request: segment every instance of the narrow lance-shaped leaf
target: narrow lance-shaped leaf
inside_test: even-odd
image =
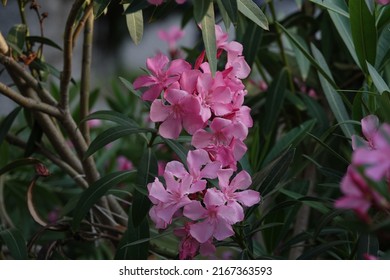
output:
[[[22,50],[24,45],[27,32],[27,28],[26,25],[22,24],[17,24],[12,27],[7,35],[7,39],[8,43],[14,44],[18,49]]]
[[[331,11],[343,16],[347,18],[349,18],[349,14],[348,11],[340,6],[332,0],[328,1],[330,0],[325,1],[323,0],[309,0],[312,2],[327,9],[329,11]],[[337,1],[341,2],[342,1],[336,0]],[[346,4],[344,3],[343,3],[344,5]]]
[[[229,29],[231,24],[231,20],[221,0],[217,0],[217,2],[219,10],[220,13],[226,29]]]
[[[102,111],[97,111],[91,114],[82,120],[81,122],[84,122],[90,120],[97,119],[111,121],[120,125],[126,126],[137,127],[138,127],[138,124],[133,120],[126,115],[115,111],[105,110],[100,110]]]
[[[215,22],[214,7],[212,2],[210,2],[206,15],[203,18],[201,22],[202,34],[203,39],[205,47],[207,57],[212,75],[216,74],[217,66],[217,50],[216,41],[215,26]]]
[[[142,10],[138,10],[138,11],[128,14],[126,14],[126,21],[129,32],[132,39],[135,44],[138,45],[142,39],[143,35],[143,28],[144,30],[143,23],[143,14]],[[126,4],[124,5],[123,5],[125,10],[127,9],[128,5]]]
[[[366,61],[373,65],[375,64],[377,36],[377,33],[375,23],[375,16],[371,14],[364,0],[356,0],[352,1],[349,1],[349,5],[350,17],[352,36],[353,41],[358,59],[359,59],[361,69],[366,73],[368,72]]]
[[[39,43],[47,45],[62,51],[62,48],[56,43],[50,39],[45,37],[37,36],[27,36],[26,39],[27,40],[31,43]]]
[[[220,0],[229,17],[231,21],[235,24],[237,23],[237,15],[238,7],[237,0]]]
[[[363,260],[366,259],[367,255],[375,256],[376,257],[378,256],[379,246],[378,239],[376,235],[363,233],[359,236],[359,238],[357,246],[357,259]]]
[[[237,2],[238,6],[238,10],[245,16],[251,20],[262,28],[269,31],[269,27],[267,18],[260,8],[251,0],[238,0]]]
[[[141,159],[139,166],[137,179],[137,183],[140,188],[144,188],[146,190],[148,183],[153,182],[155,178],[158,174],[158,166],[157,159],[152,149],[147,147]],[[139,226],[146,216],[150,208],[151,203],[148,197],[143,194],[137,190],[135,190],[133,199],[132,210],[132,218],[133,226],[135,227]]]
[[[88,149],[85,154],[85,158],[86,158],[90,156],[100,149],[104,147],[108,144],[122,137],[127,136],[133,134],[137,134],[145,132],[151,132],[155,131],[153,129],[133,127],[126,125],[127,126],[122,125],[110,128],[106,130],[97,136],[91,143]]]
[[[202,20],[204,16],[205,16],[212,1],[210,0],[195,0],[197,1],[193,1],[194,11],[194,17],[197,23],[200,23]]]
[[[21,110],[23,108],[21,107],[17,107],[1,122],[0,127],[0,145],[1,145],[5,138],[12,125],[12,124]]]
[[[6,229],[1,231],[0,232],[0,237],[8,248],[13,258],[17,260],[24,260],[28,259],[27,249],[26,242],[21,233],[20,230],[16,229]]]
[[[252,22],[249,22],[244,35],[243,40],[243,44],[245,47],[243,53],[244,56],[249,66],[252,66],[257,56],[258,51],[261,45],[261,42],[263,34],[263,29],[259,27],[259,26]]]
[[[124,181],[128,179],[135,171],[121,171],[117,172],[111,173],[101,178],[94,183],[87,189],[82,193],[74,210],[74,214],[73,218],[72,225],[73,230],[78,230],[80,223],[85,216],[88,212],[99,199],[111,188]]]
[[[338,122],[344,124],[341,124],[341,128],[345,135],[350,139],[354,133],[354,129],[352,125],[344,123],[350,119],[350,118],[342,100],[338,93],[335,89],[321,73],[319,73],[319,79],[325,95],[330,107]],[[324,58],[319,50],[312,44],[311,46],[312,50],[314,56],[318,62],[323,68],[325,72],[331,78],[331,73]]]
[[[390,91],[389,87],[377,71],[371,64],[367,62],[367,65],[369,73],[375,86],[380,94],[382,94],[385,92],[389,93],[390,95]]]
[[[93,11],[95,18],[97,18],[102,14],[103,14],[106,9],[107,9],[109,4],[110,4],[111,0],[94,0],[93,3]]]

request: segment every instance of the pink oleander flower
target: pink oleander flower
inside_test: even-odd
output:
[[[163,100],[159,99],[154,100],[151,106],[150,117],[153,122],[162,122],[159,128],[160,135],[166,138],[175,139],[179,136],[183,128],[191,135],[204,126],[204,123],[201,117],[200,112],[201,108],[200,101],[194,96],[185,91],[176,89],[167,90],[165,99],[168,103],[167,105]]]
[[[193,136],[191,144],[197,148],[203,148],[215,146],[228,146],[231,142],[233,138],[237,139],[237,140],[242,142],[246,137],[248,133],[248,129],[243,123],[239,122],[235,123],[228,119],[218,118],[214,118],[209,127],[209,132],[203,129],[197,130]]]
[[[390,4],[390,0],[376,0],[377,3],[382,5],[386,5]]]
[[[203,200],[204,208],[200,201],[193,201],[184,207],[183,215],[194,221],[200,221],[191,225],[190,226],[190,233],[199,243],[205,243],[213,237],[219,240],[223,240],[235,234],[231,226],[240,221],[240,217],[237,214],[234,208],[227,205],[223,193],[215,188],[209,189],[208,188]]]
[[[166,187],[166,189],[157,177],[154,182],[148,184],[149,199],[151,200],[154,205],[151,209],[149,213],[157,228],[166,228],[167,225],[171,223],[174,215],[179,209],[192,202],[188,197],[189,194],[195,193],[203,190],[205,186],[198,184],[193,184],[193,178],[188,175],[178,181],[172,173],[165,171],[164,176]]]
[[[183,260],[187,260],[192,259],[199,253],[204,256],[209,256],[215,253],[216,249],[212,242],[212,239],[207,240],[205,243],[199,243],[196,239],[191,236],[190,231],[190,226],[195,223],[191,222],[187,222],[183,228],[179,228],[174,230],[174,234],[182,239],[179,245],[179,259]]]
[[[185,35],[184,31],[177,26],[172,26],[172,27],[167,30],[168,31],[162,30],[162,29],[158,31],[158,36],[159,38],[167,43],[169,47],[170,51],[176,50],[177,47],[176,46],[177,42]]]
[[[120,171],[133,170],[134,168],[134,166],[131,160],[128,159],[124,156],[120,156],[117,158],[117,162],[118,170]]]
[[[369,148],[362,147],[355,150],[352,157],[352,164],[356,166],[364,166],[364,174],[371,179],[375,181],[385,180],[389,179],[390,175],[390,125],[386,124],[382,124],[375,133],[373,133],[374,129],[369,131],[365,133],[373,136],[372,139],[368,139]],[[375,149],[370,149],[372,145]]]
[[[148,101],[154,101],[160,95],[162,91],[167,89],[170,85],[179,80],[182,73],[187,70],[191,70],[191,65],[187,62],[181,59],[172,60],[168,67],[169,60],[168,57],[160,53],[153,57],[147,59],[146,67],[150,71],[151,75],[143,75],[139,77],[135,80],[133,84],[135,89],[145,88],[143,87],[149,88],[142,94],[142,99]]]
[[[355,135],[352,136],[352,144],[353,150],[355,150],[360,147],[364,147],[370,150],[375,149],[375,144],[374,139],[379,127],[379,120],[377,116],[373,115],[368,115],[361,120],[362,132],[366,140],[359,136]]]
[[[165,168],[166,168],[167,162],[160,160],[158,160],[158,176],[163,176]]]
[[[213,179],[217,178],[217,173],[221,168],[221,163],[216,161],[213,162],[209,157],[209,155],[205,150],[201,149],[197,149],[188,152],[187,157],[187,163],[189,172],[187,171],[182,163],[177,161],[172,161],[167,164],[165,171],[172,173],[176,177],[180,179],[188,175],[192,176],[194,184],[201,181],[204,185],[204,189],[206,186],[206,181],[201,179]]]
[[[250,175],[246,171],[242,171],[237,174],[232,180],[230,180],[233,174],[233,169],[224,169],[219,171],[218,172],[218,176],[219,186],[221,190],[224,195],[228,205],[235,209],[236,213],[240,220],[244,220],[244,213],[243,209],[241,205],[249,207],[255,204],[260,202],[260,196],[259,192],[252,190],[247,190],[252,182]]]
[[[89,127],[92,128],[96,128],[101,126],[102,122],[101,120],[97,119],[91,119],[93,120],[88,120],[88,122],[87,122]]]
[[[379,193],[372,189],[372,188],[357,170],[351,165],[350,165],[345,176],[344,177],[341,182],[341,190],[344,196],[335,201],[335,208],[353,209],[360,218],[366,222],[371,221],[367,213],[369,209],[372,205],[382,208],[388,208],[388,203]]]

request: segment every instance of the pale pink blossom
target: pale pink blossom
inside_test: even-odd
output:
[[[97,119],[90,119],[92,120],[88,120],[88,123],[87,121],[89,128],[96,128],[101,126],[102,122],[101,120]]]
[[[169,103],[165,104],[163,100],[159,99],[154,100],[151,106],[150,117],[153,122],[162,122],[159,128],[160,135],[166,138],[177,139],[183,127],[189,134],[192,134],[205,125],[200,115],[200,101],[194,96],[185,91],[176,89],[171,90],[167,91],[165,100]]]
[[[260,202],[260,196],[259,192],[252,190],[247,190],[252,182],[250,175],[245,171],[243,170],[240,172],[231,180],[233,173],[233,169],[223,169],[218,172],[218,178],[219,186],[221,190],[224,195],[228,205],[235,209],[236,213],[240,220],[244,220],[244,214],[243,209],[241,205],[249,207],[255,204]]]
[[[362,176],[353,166],[349,166],[346,174],[343,178],[341,182],[341,190],[344,196],[335,201],[335,208],[340,208],[351,209],[355,211],[358,216],[362,219],[367,222],[370,220],[367,213],[369,208],[373,205],[381,208],[388,207],[388,202],[377,192],[372,188]]]
[[[370,149],[370,150],[375,149],[375,144],[374,139],[379,127],[379,120],[377,116],[373,115],[368,115],[361,120],[362,132],[366,140],[359,136],[355,135],[352,136],[352,146],[355,151],[358,147],[364,147]]]
[[[203,200],[204,206],[198,201],[193,201],[184,207],[183,215],[194,221],[200,221],[191,225],[190,226],[190,233],[198,242],[203,243],[213,237],[219,240],[223,240],[235,234],[231,226],[240,221],[240,217],[236,213],[235,209],[229,206],[225,205],[225,199],[222,192],[214,188],[207,190]]]
[[[123,171],[129,170],[133,170],[134,168],[134,166],[131,160],[128,159],[124,156],[120,156],[117,158],[117,162],[118,170]]]
[[[382,5],[386,5],[390,4],[390,0],[376,0],[376,2]]]
[[[170,50],[171,51],[176,50],[176,45],[179,40],[185,35],[184,31],[177,26],[172,26],[172,27],[167,30],[168,31],[162,30],[162,29],[158,31],[158,36],[161,40],[166,41]]]
[[[160,95],[162,91],[167,89],[172,83],[176,82],[180,79],[180,75],[185,71],[191,69],[191,65],[187,62],[181,59],[173,60],[170,64],[168,57],[160,53],[153,57],[147,59],[146,65],[151,74],[149,75],[143,75],[139,77],[135,80],[133,84],[135,89],[144,88],[149,88],[142,94],[142,99],[148,101],[152,101],[156,99]]]

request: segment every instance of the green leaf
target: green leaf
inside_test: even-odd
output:
[[[376,52],[377,36],[377,32],[375,24],[375,16],[371,14],[364,0],[355,0],[349,2],[349,7],[352,37],[355,48],[356,53],[359,60],[361,69],[366,73],[368,72],[366,61],[373,65],[375,64]]]
[[[294,43],[292,46],[294,51],[297,63],[303,80],[306,81],[307,78],[309,73],[310,67],[310,62],[297,46]],[[297,40],[304,49],[305,47],[306,52],[309,53],[309,48],[303,38],[298,35],[295,35]]]
[[[29,137],[27,143],[25,150],[24,157],[28,157],[32,155],[37,147],[37,143],[40,143],[43,135],[43,131],[41,127],[38,122],[35,121]]]
[[[206,15],[203,18],[201,22],[202,34],[203,39],[205,47],[207,57],[212,75],[216,74],[217,66],[217,52],[216,41],[215,26],[215,22],[214,7],[212,2],[210,2]]]
[[[195,0],[197,1],[193,1],[194,11],[194,17],[197,23],[200,23],[207,12],[209,8],[210,4],[212,4],[212,1],[210,0]]]
[[[28,254],[27,249],[26,242],[20,230],[16,229],[6,229],[1,231],[0,232],[0,237],[3,241],[3,242],[8,248],[12,256],[15,260],[27,260],[28,258]]]
[[[91,114],[82,120],[81,122],[84,122],[90,120],[97,119],[111,121],[120,125],[125,126],[138,127],[138,124],[133,120],[126,115],[115,111],[105,110],[100,110],[102,111],[97,111]]]
[[[134,43],[137,45],[141,42],[143,35],[144,24],[143,21],[143,14],[142,10],[138,10],[138,11],[132,13],[126,14],[126,20],[128,31],[129,29],[130,36]],[[124,5],[123,5],[125,10],[127,9],[128,5],[126,4]]]
[[[342,8],[344,7],[337,4],[336,4],[331,0],[332,1],[325,0],[327,1],[321,0],[309,0],[312,2],[327,9],[328,11],[332,11],[347,18],[349,18],[349,14],[347,10],[345,9]],[[340,2],[342,1],[336,0]]]
[[[338,122],[344,124],[341,124],[341,128],[345,135],[350,139],[355,132],[352,125],[346,123],[350,118],[342,100],[338,93],[329,81],[325,79],[321,72],[319,74],[319,78],[325,95],[330,107]],[[324,58],[319,50],[312,44],[311,46],[314,57],[323,68],[328,77],[331,77],[331,73]]]
[[[341,15],[333,10],[327,10],[340,36],[347,48],[352,57],[357,64],[360,64],[356,54],[352,38],[351,29],[351,25],[349,19],[349,13],[347,17]],[[333,0],[326,0],[325,2],[333,7],[336,7],[345,12],[348,13],[348,8],[345,1]]]
[[[97,18],[103,14],[106,9],[107,9],[109,4],[110,4],[111,0],[94,0],[93,3],[93,11],[95,18]]]
[[[235,24],[237,23],[237,13],[238,9],[237,0],[220,0],[229,17],[231,21]]]
[[[283,31],[291,42],[293,44],[300,49],[300,50],[305,56],[312,64],[321,74],[334,88],[338,88],[334,81],[330,74],[325,71],[322,66],[305,48],[305,47],[300,44],[299,39],[297,39],[296,35],[290,32],[280,24],[277,21],[276,23]]]
[[[283,136],[278,141],[267,155],[265,159],[262,164],[262,166],[264,166],[270,162],[275,158],[284,150],[291,146],[297,146],[307,135],[312,129],[314,125],[317,122],[314,120],[309,120],[296,127],[292,129]]]
[[[17,24],[12,27],[7,35],[7,41],[12,44],[13,44],[18,48],[21,50],[22,50],[25,43],[26,36],[27,32],[27,28],[26,25],[22,24]]]
[[[126,4],[126,2],[131,3],[126,9],[125,8],[124,14],[128,14],[137,12],[143,9],[148,7],[150,5],[147,1],[143,0],[132,0],[128,1],[122,1],[121,4]]]
[[[383,29],[379,37],[378,42],[376,59],[375,66],[378,69],[382,69],[387,63],[387,62],[390,58],[390,24],[387,24]],[[389,12],[390,10],[390,5],[389,7]]]
[[[238,10],[245,16],[251,20],[262,28],[269,31],[269,27],[267,18],[260,8],[251,0],[237,0],[238,6]]]
[[[57,44],[53,41],[52,40],[45,37],[37,36],[27,36],[26,39],[28,41],[32,44],[37,43],[44,44],[52,47],[62,51],[62,48]]]
[[[141,92],[138,91],[134,89],[134,88],[131,82],[130,82],[124,78],[123,77],[119,77],[120,80],[127,89],[132,93],[141,99],[142,97],[142,96]]]
[[[2,0],[2,5],[5,7],[7,3],[7,0]]]
[[[17,107],[1,122],[0,127],[0,146],[6,137],[8,132],[10,129],[12,125],[12,124],[21,110],[23,108],[21,107]]]
[[[147,148],[143,154],[139,166],[137,176],[137,185],[147,191],[147,185],[155,180],[158,175],[158,166],[157,159],[154,153],[151,148]],[[148,197],[139,191],[135,190],[133,199],[132,210],[132,219],[134,227],[137,227],[142,221],[148,213],[151,203]]]
[[[260,48],[263,34],[263,30],[254,23],[253,22],[249,22],[244,35],[243,40],[243,44],[245,47],[243,53],[244,56],[246,61],[250,67],[252,66],[256,58],[259,48]]]
[[[287,71],[284,67],[279,75],[275,77],[270,86],[267,92],[267,96],[265,106],[265,116],[264,116],[262,128],[264,136],[268,138],[274,130],[275,125],[278,119],[279,114],[283,105],[287,84]]]
[[[79,227],[82,220],[88,212],[99,199],[104,196],[109,189],[114,187],[118,184],[128,179],[136,171],[121,171],[117,172],[111,173],[101,178],[95,182],[87,189],[83,192],[74,210],[72,225],[72,229],[76,231]]]
[[[148,240],[150,235],[149,228],[148,219],[143,219],[141,223],[138,227],[134,227],[131,218],[133,215],[131,210],[129,214],[128,228],[118,246],[118,249],[115,255],[115,260],[141,260],[146,259],[149,255],[149,241],[143,242],[139,242],[142,240]]]
[[[315,135],[321,135],[328,129],[329,125],[328,117],[327,116],[323,106],[317,101],[310,97],[305,94],[302,94],[301,96],[306,106],[307,112],[309,116],[316,120],[316,128],[311,132]]]
[[[326,253],[333,248],[340,245],[344,245],[352,243],[350,241],[342,240],[337,240],[335,241],[331,241],[317,246],[309,249],[306,251],[300,256],[296,259],[302,259],[307,260],[312,259],[316,259],[316,257],[324,253]]]
[[[270,163],[259,172],[256,173],[253,177],[252,187],[260,192],[263,197],[273,190],[286,174],[286,172],[292,161],[295,153],[295,149],[287,149],[287,150],[280,155],[280,156]]]
[[[91,143],[88,149],[85,154],[85,158],[89,157],[97,151],[105,146],[110,143],[122,137],[127,136],[133,134],[137,134],[147,132],[154,132],[154,129],[153,129],[134,127],[127,125],[122,125],[114,127],[113,127],[106,130],[97,136]]]
[[[226,29],[229,29],[231,24],[231,20],[224,6],[223,5],[222,0],[217,0],[217,4],[219,9],[219,13],[220,13]]]
[[[181,144],[178,141],[170,139],[163,138],[163,140],[176,154],[180,159],[183,164],[186,164],[187,160],[187,157],[188,149],[187,149]]]
[[[390,91],[389,87],[377,71],[371,64],[367,62],[367,65],[369,73],[375,86],[380,94],[382,94],[385,92],[389,93],[390,95]]]

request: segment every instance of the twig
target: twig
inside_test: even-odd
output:
[[[92,55],[93,36],[94,18],[93,13],[91,13],[87,20],[84,31],[83,55],[82,60],[81,84],[80,97],[80,120],[83,120],[89,113],[89,100],[90,82],[90,78]],[[90,134],[89,127],[87,122],[80,123],[80,129],[88,145],[90,142]]]
[[[12,58],[8,56],[6,52],[2,52],[0,55],[0,63],[6,67],[8,72],[12,72],[17,76],[23,79],[29,86],[35,90],[43,101],[52,106],[58,106],[56,101],[47,90],[44,89],[39,81],[38,81],[31,75],[19,64]],[[3,38],[0,32],[0,45]]]
[[[75,44],[75,42],[77,38],[84,26],[87,21],[87,20],[92,13],[93,15],[93,3],[90,3],[85,10],[83,17],[82,17],[74,31],[72,40],[73,42],[73,48]]]
[[[80,186],[83,188],[87,188],[88,186],[87,182],[85,180],[82,175],[75,170],[69,165],[64,161],[51,152],[41,145],[37,144],[37,148],[36,152],[43,155],[44,156],[66,173]],[[27,146],[27,143],[15,136],[10,134],[9,133],[6,137],[7,142],[10,144],[23,149]]]
[[[60,117],[61,115],[60,111],[57,108],[42,102],[39,102],[31,98],[25,97],[15,91],[6,85],[0,82],[0,93],[1,93],[5,96],[6,96],[18,104],[26,108],[33,110],[42,112],[54,117]]]
[[[82,5],[87,1],[83,0],[76,0],[73,4],[66,23],[64,35],[63,61],[64,63],[60,81],[60,102],[59,107],[65,111],[69,111],[69,84],[71,79],[72,65],[73,40],[74,24],[77,18],[77,15]]]

